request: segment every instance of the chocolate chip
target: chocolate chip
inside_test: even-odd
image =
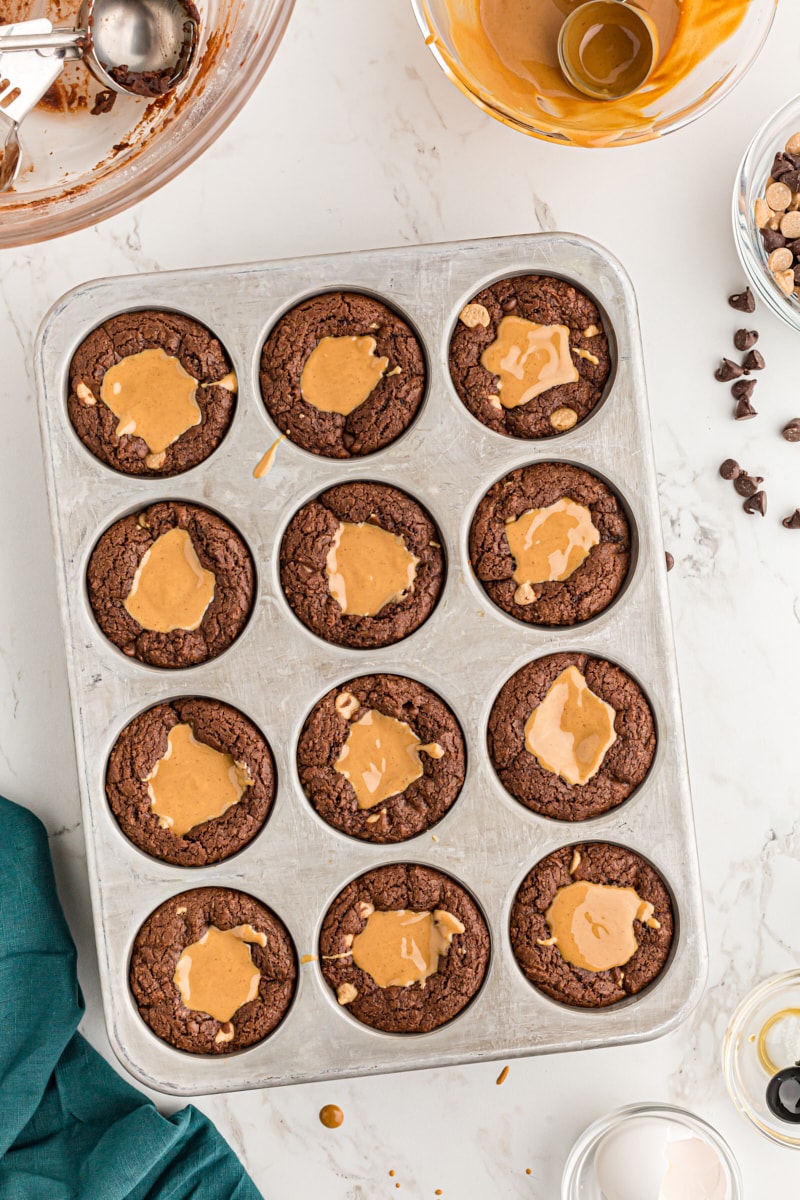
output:
[[[769,254],[776,249],[782,248],[787,245],[787,239],[777,230],[773,230],[766,226],[760,230],[765,251]]]
[[[737,401],[736,408],[734,414],[734,420],[745,420],[750,419],[758,415],[757,410],[755,410],[747,399],[742,398]]]
[[[792,171],[794,168],[793,164],[784,152],[778,152],[775,156],[771,167],[770,174],[774,180],[781,180],[783,176]]]
[[[765,491],[758,491],[753,495],[745,500],[743,505],[744,511],[750,515],[757,515],[765,516],[767,509],[767,499]]]
[[[796,509],[790,516],[783,519],[782,522],[783,526],[788,529],[800,529],[800,509]]]
[[[800,257],[800,239],[794,239],[796,240],[786,242],[787,247],[791,250],[795,257]]]
[[[503,312],[507,313],[516,309],[518,302],[515,297],[510,297],[510,298],[502,302],[501,307]]]
[[[757,350],[753,349],[747,355],[743,363],[743,367],[746,372],[760,370],[764,369],[765,365],[765,360],[761,353]]]
[[[733,342],[736,349],[743,352],[751,349],[759,341],[759,335],[758,331],[743,328],[736,331],[734,335]]]
[[[723,358],[721,366],[715,371],[714,377],[717,381],[724,382],[728,382],[739,377],[744,374],[744,368],[727,358]]]
[[[800,173],[795,169],[784,174],[781,179],[781,182],[785,183],[793,193],[797,193],[800,188]]]
[[[800,285],[800,264],[797,264],[793,269],[793,273],[794,277],[795,285]]]
[[[723,479],[731,481],[736,479],[743,473],[738,463],[732,459],[724,460],[719,469],[719,474]]]
[[[669,572],[673,569],[675,560],[673,556],[670,552],[666,551],[665,553],[666,567],[667,572]]]
[[[786,441],[794,443],[800,441],[800,418],[795,418],[787,423],[782,432],[782,435]]]
[[[750,401],[757,382],[756,380],[748,380],[742,379],[734,383],[731,389],[733,397],[737,400],[743,400]]]
[[[744,497],[749,497],[754,495],[758,490],[759,485],[763,482],[763,478],[759,477],[752,477],[743,473],[734,480],[734,487],[737,493]]]
[[[728,299],[730,306],[739,311],[750,313],[755,312],[755,301],[749,286],[742,293],[736,294],[732,294]]]
[[[90,111],[90,115],[103,115],[109,113],[113,108],[117,98],[117,92],[109,89],[101,90],[96,94],[93,107]]]

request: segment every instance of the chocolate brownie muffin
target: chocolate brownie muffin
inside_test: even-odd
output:
[[[225,436],[235,411],[237,386],[229,357],[219,340],[199,322],[180,314],[161,311],[135,311],[112,317],[90,333],[74,353],[69,374],[68,416],[78,436],[90,452],[107,465],[122,473],[143,477],[168,477],[191,469],[210,456]],[[124,359],[158,349],[176,362],[198,384],[191,397],[199,412],[196,419],[190,413],[187,420],[197,420],[164,449],[153,448],[137,433],[117,434],[122,419],[106,404],[101,394],[106,374]],[[174,361],[161,367],[176,369]]]
[[[471,563],[475,573],[491,600],[511,616],[530,624],[549,626],[570,626],[596,616],[611,604],[626,580],[631,560],[631,533],[621,502],[607,485],[587,471],[563,462],[542,462],[512,471],[489,489],[477,508],[470,527],[469,546]],[[564,578],[519,586],[514,577],[516,563],[508,541],[507,525],[533,511],[547,509],[565,500],[588,511],[597,539],[579,565]]]
[[[422,402],[426,381],[425,360],[421,345],[408,325],[389,307],[369,296],[346,292],[332,292],[307,299],[284,315],[270,333],[262,349],[260,379],[263,400],[272,419],[292,442],[315,454],[340,459],[366,455],[387,446],[410,426]],[[328,411],[313,402],[314,395],[303,372],[323,339],[342,339],[337,347],[325,341],[322,350],[344,349],[360,367],[365,383],[360,393],[353,392],[343,406],[350,412]],[[338,356],[320,367],[320,379],[327,375],[340,399],[344,397],[342,363]],[[366,399],[356,402],[366,392]]]
[[[294,993],[297,975],[296,956],[292,940],[280,919],[266,906],[245,893],[222,887],[205,887],[180,893],[162,904],[147,918],[135,937],[128,978],[141,1017],[157,1036],[184,1052],[213,1055],[226,1054],[252,1046],[269,1035],[286,1015]],[[243,926],[248,926],[260,936],[259,940],[241,939],[249,948],[253,967],[260,972],[255,998],[240,1005],[227,1020],[220,1020],[199,1009],[187,1007],[174,977],[183,952],[206,936],[212,928],[222,933]]]
[[[617,845],[596,842],[565,846],[542,859],[528,874],[517,892],[510,915],[510,938],[513,951],[528,980],[550,997],[568,1005],[591,1008],[606,1007],[639,993],[657,978],[667,962],[674,935],[673,909],[668,891],[657,871],[635,852]],[[553,903],[557,891],[579,881],[625,889],[634,889],[640,899],[652,907],[652,915],[643,922],[637,919],[633,923],[633,933],[638,947],[623,966],[599,971],[584,969],[567,961],[552,940],[551,930],[545,915]]]
[[[255,574],[251,556],[242,538],[227,522],[209,510],[193,504],[166,501],[119,519],[100,537],[90,557],[87,573],[88,597],[100,629],[110,641],[130,657],[159,668],[182,668],[196,665],[218,656],[237,638],[246,625],[254,600]],[[174,530],[185,530],[202,571],[213,575],[213,594],[196,629],[176,628],[166,633],[144,628],[125,607],[145,557],[158,540]]]
[[[390,645],[410,635],[429,617],[437,602],[444,581],[445,563],[439,532],[429,515],[415,500],[397,488],[383,483],[355,482],[334,486],[301,508],[288,525],[280,549],[280,582],[291,608],[306,627],[326,641],[355,649],[370,649]],[[402,554],[413,556],[417,563],[409,567],[410,584],[397,592],[372,614],[347,612],[331,590],[332,576],[328,569],[342,528],[358,527],[361,533],[364,526],[374,527],[393,537]]]
[[[167,863],[185,867],[209,865],[227,859],[248,844],[263,827],[275,795],[275,768],[269,745],[256,726],[235,708],[215,700],[194,697],[180,698],[154,706],[134,718],[118,737],[110,756],[106,774],[106,794],[112,811],[123,833],[144,852]],[[188,726],[195,741],[233,760],[246,782],[240,799],[229,806],[221,815],[197,824],[180,834],[165,826],[153,809],[148,783],[161,759],[171,750],[170,733],[178,726]]]
[[[504,787],[517,801],[543,816],[564,821],[581,821],[602,815],[625,801],[644,779],[655,756],[656,740],[653,717],[648,702],[638,685],[620,668],[607,661],[575,652],[548,655],[524,665],[504,684],[494,703],[488,720],[488,746],[490,758]],[[526,724],[558,677],[571,666],[580,671],[592,693],[614,709],[613,728],[616,738],[606,752],[597,773],[585,783],[573,783],[541,765],[536,756],[526,748]]]
[[[429,867],[401,863],[383,866],[367,873],[349,883],[332,903],[324,919],[319,940],[320,964],[323,976],[342,1006],[363,1024],[391,1033],[424,1033],[440,1027],[463,1010],[481,987],[489,963],[490,935],[484,919],[468,892],[450,877]],[[454,933],[448,949],[438,960],[438,967],[421,985],[415,982],[407,986],[379,986],[373,977],[354,963],[352,955],[355,939],[363,934],[374,911],[380,914],[402,910],[413,913],[449,914],[463,931]]]
[[[569,283],[551,276],[527,275],[500,280],[481,291],[462,309],[450,342],[449,369],[457,393],[469,412],[489,428],[512,437],[534,439],[551,437],[571,429],[597,406],[604,394],[612,367],[608,339],[598,307],[587,295]],[[553,386],[516,407],[504,407],[500,377],[481,362],[482,355],[497,338],[501,322],[509,316],[542,326],[561,326],[568,329],[569,355],[578,379]]]
[[[454,714],[436,694],[415,680],[396,675],[385,674],[359,677],[332,689],[317,703],[304,724],[297,748],[297,763],[301,786],[323,820],[345,834],[376,843],[401,842],[419,834],[436,824],[456,801],[465,780],[466,758],[463,735]],[[389,727],[413,744],[412,737],[421,744],[411,752],[411,766],[421,773],[402,790],[380,800],[366,794],[367,806],[361,808],[354,786],[336,763],[347,769],[348,757],[341,759],[354,725],[367,719],[371,723],[376,712],[402,725]],[[388,755],[383,729],[376,732],[386,761]],[[377,761],[380,754],[373,742],[369,763]]]

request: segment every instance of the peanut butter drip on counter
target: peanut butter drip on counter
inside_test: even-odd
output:
[[[334,769],[350,782],[356,794],[359,810],[371,809],[391,796],[404,792],[409,785],[423,775],[423,766],[419,756],[422,751],[434,758],[442,757],[444,750],[438,743],[423,745],[408,724],[390,717],[376,710],[370,710],[352,725]]]
[[[242,1005],[257,998],[261,973],[253,962],[248,942],[266,946],[266,935],[246,924],[223,931],[214,926],[210,927],[200,940],[186,947],[179,958],[173,978],[185,1006],[193,1011],[202,1012],[221,1022],[228,1022]]]
[[[329,1104],[324,1106],[320,1111],[319,1116],[320,1121],[326,1128],[333,1129],[340,1127],[344,1121],[344,1114],[340,1107],[336,1105]]]
[[[376,340],[370,336],[327,336],[320,340],[305,362],[300,379],[300,388],[303,399],[320,411],[348,415],[365,402],[385,373],[389,359],[375,356]]]
[[[123,358],[106,372],[101,387],[101,399],[119,420],[115,436],[133,435],[143,439],[152,455],[161,454],[189,429],[201,423],[202,413],[195,399],[198,381],[186,372],[179,360],[159,348],[146,350]]]
[[[269,472],[274,464],[278,449],[281,443],[286,439],[285,433],[275,440],[259,461],[253,471],[253,478],[260,479],[266,476]]]
[[[578,0],[444,0],[455,54],[461,61],[459,76],[468,78],[489,104],[499,105],[517,118],[545,133],[566,133],[576,145],[606,145],[622,135],[648,135],[667,105],[670,91],[739,28],[751,4],[748,0],[636,0],[655,23],[662,54],[645,87],[626,98],[602,102],[585,97],[566,80],[558,64],[557,39],[565,18],[577,7]],[[689,109],[707,101],[704,94]]]
[[[574,666],[569,666],[555,679],[542,701],[532,712],[525,724],[525,746],[544,769],[559,776],[572,785],[583,785],[597,774],[608,750],[618,737],[614,727],[616,712],[613,707],[592,692],[581,672]]]
[[[182,837],[193,828],[222,815],[242,798],[245,791],[253,782],[244,766],[237,765],[230,754],[220,752],[197,740],[190,725],[182,723],[174,726],[169,732],[167,750],[146,779],[152,812],[159,817],[162,826],[178,837]]]
[[[555,945],[563,958],[572,965],[594,973],[624,966],[639,948],[632,922],[651,923],[658,929],[658,922],[653,921],[653,905],[641,899],[635,889],[577,881],[558,889],[545,915]]]
[[[413,585],[419,559],[409,551],[402,537],[388,532],[375,524],[365,523],[340,523],[326,561],[329,591],[346,615],[374,616],[389,603],[402,599]]]
[[[500,403],[507,410],[523,405],[552,387],[577,381],[580,377],[570,353],[569,329],[562,325],[540,325],[519,317],[507,316],[500,321],[495,340],[483,351],[480,361],[486,369],[499,377],[498,387]]]
[[[512,579],[519,584],[558,581],[566,580],[584,561],[592,547],[599,543],[601,535],[593,523],[590,509],[567,498],[563,498],[546,508],[529,510],[517,518],[506,523],[505,530],[509,548],[516,564]]]
[[[130,593],[124,603],[126,610],[141,627],[150,631],[168,633],[178,629],[190,631],[198,628],[209,605],[214,597],[215,575],[202,567],[189,534],[185,529],[174,528],[156,539],[143,557],[135,574]]]
[[[383,911],[375,910],[368,916],[364,930],[353,939],[352,952],[353,962],[371,977],[380,988],[397,986],[407,987],[417,983],[423,985],[429,976],[437,972],[440,958],[447,953],[454,935],[464,933],[464,926],[455,916],[443,910],[416,912],[409,910]]]

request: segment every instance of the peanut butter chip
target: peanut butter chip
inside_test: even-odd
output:
[[[444,750],[436,743],[424,746],[408,724],[390,717],[371,708],[367,713],[352,725],[334,769],[348,780],[355,791],[359,809],[370,809],[390,797],[401,793],[425,773],[419,752],[427,752],[433,757],[440,757]]]
[[[437,971],[440,958],[447,953],[454,935],[464,933],[464,926],[455,916],[443,910],[417,912],[402,909],[394,911],[374,911],[368,916],[364,930],[354,938],[352,951],[354,963],[369,975],[379,987],[407,987],[417,983],[424,984],[428,977]]]
[[[242,1005],[257,998],[261,974],[253,962],[248,942],[266,946],[266,935],[247,924],[224,930],[211,925],[199,941],[187,946],[180,955],[173,978],[186,1008],[205,1013],[223,1023],[228,1022]]]
[[[586,328],[583,332],[583,336],[588,339],[590,339],[598,335],[601,331],[599,329],[594,323]]]
[[[800,212],[796,211],[792,211],[785,214],[782,218],[780,224],[780,231],[782,235],[792,240],[800,237]]]
[[[551,413],[549,419],[552,427],[559,432],[563,432],[567,431],[575,426],[578,420],[578,415],[576,411],[568,407],[559,407]]]
[[[352,983],[345,982],[339,985],[336,992],[338,1003],[343,1006],[352,1003],[358,996],[358,991]]]
[[[575,966],[595,973],[623,966],[630,960],[638,948],[633,921],[646,922],[653,917],[653,905],[641,899],[634,889],[577,881],[558,889],[545,917],[561,957]]]
[[[518,584],[565,580],[582,564],[592,547],[600,542],[600,533],[593,524],[590,509],[567,498],[563,498],[545,508],[531,510],[506,523],[505,530],[509,548],[516,564],[512,578]]]
[[[794,278],[794,272],[790,268],[789,270],[781,271],[774,273],[774,277],[780,289],[787,297],[793,294],[795,285]]]
[[[769,256],[768,261],[768,265],[773,272],[780,271],[785,271],[793,266],[794,258],[792,251],[785,247],[780,247],[772,252]]]
[[[617,738],[615,727],[616,711],[591,691],[583,675],[575,666],[570,666],[559,675],[550,687],[541,703],[534,708],[525,725],[525,747],[545,770],[557,775],[571,785],[584,785],[600,770],[606,754]]]
[[[578,381],[579,375],[570,354],[569,329],[562,325],[540,325],[518,317],[506,316],[500,322],[495,340],[483,351],[480,361],[486,369],[499,377],[500,402],[504,408],[509,409],[523,405],[554,386]]]
[[[796,154],[800,153],[800,132],[797,132],[789,138],[785,146],[785,151],[790,154]]]
[[[227,1022],[221,1026],[214,1038],[215,1044],[227,1044],[233,1040],[235,1033],[235,1028],[231,1022]]]
[[[401,600],[413,586],[419,559],[409,551],[402,537],[388,532],[375,524],[367,522],[358,524],[339,523],[326,563],[329,591],[345,615],[374,616],[390,603]]]
[[[361,706],[360,701],[351,693],[345,691],[338,694],[334,702],[334,706],[337,714],[345,720],[349,720],[358,710]]]
[[[145,630],[166,633],[179,629],[191,631],[198,628],[214,596],[215,575],[202,567],[188,531],[176,527],[156,539],[143,557],[135,574],[130,592],[124,603],[126,611]]]
[[[485,306],[477,303],[469,303],[461,311],[459,318],[462,323],[469,328],[474,328],[478,326],[488,327],[490,323],[490,315]]]
[[[116,433],[117,438],[127,435],[142,437],[151,454],[157,455],[163,452],[189,429],[201,423],[202,413],[195,399],[198,381],[186,372],[179,360],[159,348],[146,350],[123,358],[106,372],[101,387],[101,399],[119,420]]]
[[[582,348],[575,347],[572,352],[579,357],[588,361],[595,365],[599,365],[599,358],[592,353]]]
[[[85,406],[95,406],[97,402],[96,398],[93,393],[85,383],[79,382],[76,387],[76,394],[80,402]]]
[[[300,381],[300,390],[303,399],[319,411],[348,415],[366,401],[385,373],[389,359],[375,356],[376,340],[370,336],[327,336],[320,340],[305,362]]]
[[[244,766],[237,765],[230,754],[220,752],[196,740],[190,724],[178,723],[169,732],[167,749],[146,779],[152,812],[161,818],[162,825],[179,838],[199,825],[219,817],[240,800],[247,789],[253,782]]]
[[[774,182],[767,187],[765,194],[765,199],[770,208],[774,211],[779,213],[785,211],[788,207],[792,199],[792,193],[790,188],[786,184],[779,182]]]
[[[767,203],[765,199],[758,197],[754,203],[754,218],[757,228],[761,229],[768,227],[775,216],[776,215]]]
[[[521,606],[526,606],[530,604],[535,603],[538,598],[538,594],[532,584],[525,582],[516,588],[513,599],[515,603]]]

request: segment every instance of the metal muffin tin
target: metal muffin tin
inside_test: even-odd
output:
[[[41,423],[58,572],[99,960],[108,1030],[116,1055],[137,1080],[166,1093],[189,1095],[636,1042],[667,1033],[686,1017],[701,994],[706,968],[703,917],[637,311],[631,284],[618,262],[601,248],[574,235],[544,234],[101,280],[78,287],[54,305],[41,330],[37,359]],[[152,909],[179,891],[210,884],[241,889],[263,901],[284,920],[300,956],[316,955],[320,923],[331,901],[350,879],[380,864],[420,862],[450,873],[472,893],[486,915],[492,938],[491,962],[482,990],[461,1015],[432,1034],[400,1036],[369,1030],[339,1007],[314,960],[300,965],[297,990],[287,1017],[272,1035],[252,1049],[214,1058],[180,1052],[157,1038],[141,1020],[128,988],[128,963],[135,934]],[[161,481],[126,478],[101,464],[78,442],[65,405],[70,357],[91,328],[115,313],[149,307],[179,310],[206,324],[225,343],[240,380],[238,406],[228,436],[208,461],[180,476]],[[257,386],[261,346],[276,318],[306,296],[337,289],[361,290],[383,299],[414,325],[426,349],[430,383],[418,419],[393,445],[368,457],[347,462],[321,459],[283,441],[270,474],[256,481],[252,470],[278,433],[267,415]],[[279,785],[271,816],[261,833],[240,854],[211,868],[181,869],[151,859],[125,840],[105,802],[104,777],[108,755],[121,729],[141,710],[168,698],[197,693],[238,706],[265,732],[275,755]],[[462,795],[435,829],[399,845],[377,846],[350,839],[321,822],[300,787],[294,762],[298,733],[313,704],[330,688],[359,674],[406,673],[435,690],[454,710],[467,737],[468,769]],[[640,681],[658,722],[658,751],[648,777],[628,803],[600,818],[574,825],[547,820],[528,811],[504,792],[486,755],[486,723],[491,705],[505,679],[531,658],[561,650],[581,650],[616,661]],[[120,516],[165,498],[206,504],[233,523],[249,543],[259,576],[254,614],[239,640],[217,660],[186,670],[160,671],[123,657],[99,632],[86,598],[86,560],[101,532]],[[333,483],[359,478],[394,483],[420,500],[439,525],[449,564],[443,594],[432,616],[410,638],[380,651],[351,651],[326,644],[305,629],[289,609],[278,582],[278,552],[283,531],[298,507]],[[540,858],[566,843],[591,839],[621,843],[651,860],[672,890],[677,918],[672,957],[661,977],[642,995],[605,1010],[577,1010],[552,1002],[528,983],[512,955],[508,935],[509,910],[520,881]],[[469,569],[467,542],[471,516],[488,486],[517,466],[560,459],[587,467],[609,481],[627,505],[635,547],[629,583],[607,611],[579,627],[548,631],[524,626],[494,607]],[[606,399],[587,420],[565,435],[536,443],[511,439],[484,428],[464,408],[450,383],[446,351],[461,307],[492,280],[528,272],[552,273],[573,281],[598,301],[611,332],[614,368]]]

